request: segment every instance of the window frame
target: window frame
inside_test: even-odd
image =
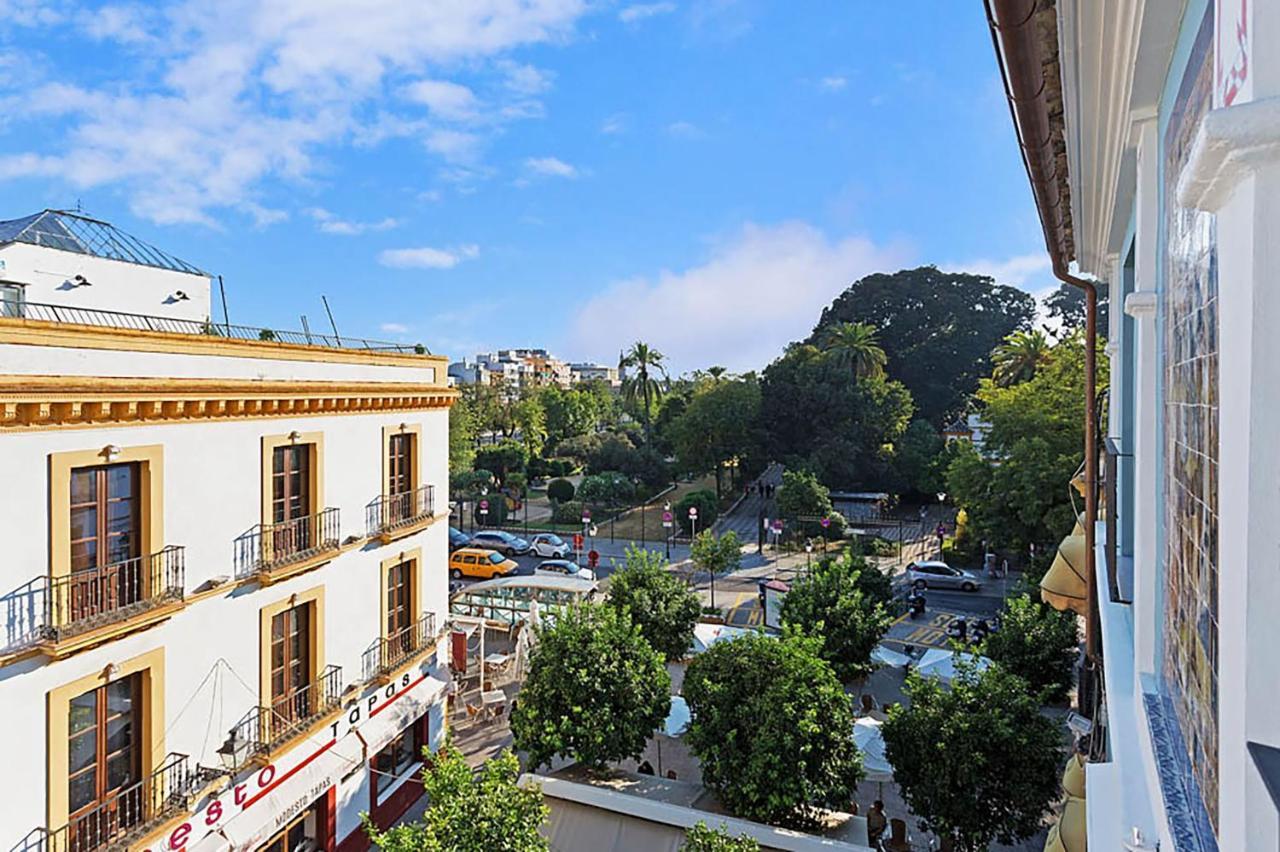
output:
[[[383,497],[390,497],[397,493],[408,493],[417,489],[422,483],[421,469],[422,423],[399,423],[394,425],[383,425],[382,430],[382,466],[380,492]],[[393,436],[408,436],[409,456],[407,461],[408,469],[408,489],[404,492],[395,492],[391,491],[392,473],[392,440]]]
[[[371,787],[371,799],[374,806],[382,805],[399,790],[402,783],[409,779],[425,765],[426,761],[422,753],[429,741],[426,731],[428,715],[424,715],[416,719],[369,759],[369,764]],[[378,765],[379,759],[407,740],[410,744],[409,759],[405,764],[395,763],[390,772]]]
[[[308,618],[308,658],[307,683],[313,683],[325,669],[325,587],[318,586],[273,602],[260,609],[259,660],[259,706],[271,707],[273,695],[272,683],[273,665],[272,654],[273,622],[276,615],[299,606],[309,606]]]
[[[275,448],[291,446],[309,446],[308,473],[307,489],[310,505],[308,515],[314,515],[325,509],[324,480],[324,433],[320,431],[302,432],[295,431],[284,435],[264,435],[261,439],[261,490],[260,521],[264,527],[277,523],[274,519],[274,468]]]

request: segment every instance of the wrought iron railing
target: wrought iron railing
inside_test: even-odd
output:
[[[277,523],[256,525],[236,540],[236,572],[240,576],[277,569],[340,548],[340,519],[338,507],[329,507],[317,513]]]
[[[245,753],[249,757],[271,752],[303,733],[313,722],[340,707],[342,687],[341,666],[329,665],[317,679],[296,690],[273,698],[269,706],[254,707],[231,729],[231,741],[245,744]]]
[[[48,589],[45,601],[45,635],[56,642],[102,625],[120,621],[165,602],[180,600],[184,597],[185,547],[169,546],[156,553],[48,579]]]
[[[1110,600],[1116,603],[1132,603],[1124,595],[1119,576],[1119,509],[1119,460],[1129,456],[1121,451],[1115,439],[1109,437],[1104,441],[1103,480],[1103,511],[1105,522],[1105,541],[1104,550],[1107,562],[1107,570]]]
[[[232,339],[282,343],[320,347],[420,354],[431,354],[422,344],[405,344],[325,334],[218,323],[212,321],[148,315],[66,305],[10,300],[5,305],[0,317],[25,319],[68,324],[168,333],[199,335]]]
[[[200,774],[198,768],[193,771],[187,755],[171,753],[160,766],[147,777],[123,789],[92,809],[74,817],[65,825],[45,832],[43,847],[46,852],[87,852],[107,848],[126,848],[131,840],[135,839],[186,808],[186,796],[193,788]]]
[[[434,485],[425,485],[412,490],[398,494],[380,496],[366,506],[366,526],[370,535],[389,532],[408,526],[434,516]]]
[[[395,670],[428,648],[434,640],[436,634],[434,613],[425,613],[415,622],[389,636],[377,638],[362,655],[363,679],[367,681],[390,674]]]

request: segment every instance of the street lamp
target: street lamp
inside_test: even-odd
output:
[[[810,573],[811,569],[811,554],[813,550],[813,544],[812,539],[808,539],[805,546],[806,556],[806,574]]]
[[[218,756],[224,768],[229,772],[234,772],[246,762],[251,743],[246,739],[241,738],[237,727],[230,730],[228,738],[217,751]]]

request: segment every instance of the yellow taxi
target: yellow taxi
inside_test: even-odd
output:
[[[466,577],[482,579],[489,579],[513,573],[519,566],[515,561],[494,551],[482,548],[464,547],[452,552],[449,559],[450,574],[455,579]]]

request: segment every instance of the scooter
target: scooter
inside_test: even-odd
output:
[[[947,627],[946,633],[949,638],[962,642],[968,641],[968,630],[969,626],[966,618],[956,618],[951,621]]]
[[[913,619],[926,613],[926,597],[918,591],[914,590],[906,597],[906,602],[909,616]]]

